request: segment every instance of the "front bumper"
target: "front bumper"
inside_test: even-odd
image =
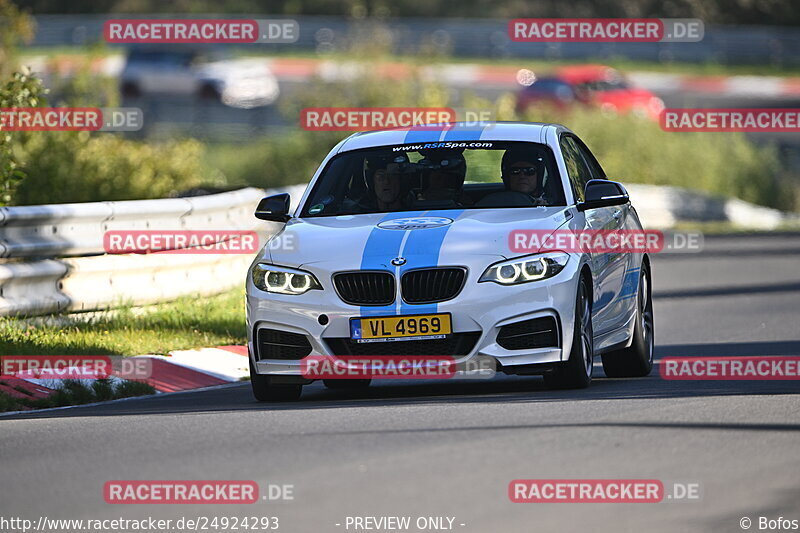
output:
[[[401,313],[399,303],[392,315],[430,313],[451,313],[453,333],[475,333],[478,339],[468,353],[454,357],[456,364],[481,363],[485,369],[487,358],[496,362],[496,370],[512,373],[543,370],[568,359],[573,335],[577,282],[580,266],[576,257],[572,257],[564,269],[550,279],[512,286],[502,286],[491,282],[477,283],[480,272],[468,271],[466,282],[460,294],[454,299],[436,304],[434,311],[430,305],[404,305]],[[248,275],[247,288],[248,350],[258,373],[279,376],[301,376],[301,360],[256,359],[255,341],[259,328],[273,329],[305,336],[311,347],[310,356],[334,355],[330,340],[350,337],[349,320],[361,316],[361,307],[344,303],[334,290],[330,272],[316,270],[313,264],[302,268],[314,274],[325,290],[313,290],[301,295],[282,295],[264,292],[256,288]],[[557,326],[557,346],[509,350],[499,345],[496,338],[501,327],[523,321],[543,317],[553,317]],[[322,314],[328,319],[319,320]]]

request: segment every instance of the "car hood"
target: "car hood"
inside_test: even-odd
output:
[[[532,208],[450,210],[407,213],[401,212],[332,217],[322,217],[290,220],[267,244],[261,252],[260,259],[274,264],[291,267],[314,265],[316,269],[334,271],[361,269],[395,269],[392,260],[402,256],[404,269],[445,265],[483,265],[517,255],[509,247],[509,234],[515,230],[555,230],[569,219],[566,207]]]

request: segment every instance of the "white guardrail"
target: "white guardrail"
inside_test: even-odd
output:
[[[726,222],[736,227],[753,230],[774,230],[784,226],[796,226],[800,221],[800,215],[752,204],[739,199],[714,196],[696,191],[677,187],[637,184],[625,184],[633,204],[636,208],[645,227],[653,229],[669,229],[681,222]]]
[[[253,257],[249,254],[141,254],[109,255],[104,252],[103,238],[105,231],[156,230],[257,230],[263,241],[280,228],[278,224],[258,221],[253,215],[257,202],[266,195],[288,192],[295,203],[302,195],[306,185],[266,190],[251,188],[213,195],[173,199],[14,207],[0,208],[0,316],[28,315],[108,309],[123,303],[142,305],[171,300],[181,296],[215,294],[243,284],[247,269]],[[716,198],[680,188],[632,184],[627,187],[646,228],[670,228],[680,221],[726,221],[740,227],[767,230],[798,221],[798,216],[732,199]]]
[[[110,255],[105,253],[103,239],[106,231],[166,230],[212,230],[257,231],[263,240],[279,228],[278,224],[259,221],[252,216],[259,200],[265,195],[289,192],[296,202],[306,187],[301,185],[265,191],[253,187],[214,195],[171,199],[12,207],[0,207],[0,316],[37,315],[59,312],[89,311],[107,309],[125,303],[142,305],[171,300],[183,296],[216,294],[244,283],[246,271],[253,258],[253,254],[138,254]]]

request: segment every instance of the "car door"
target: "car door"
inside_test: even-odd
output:
[[[621,273],[611,254],[589,250],[590,264],[593,274],[593,304],[592,315],[595,334],[601,335],[614,329],[616,321],[612,311],[614,301],[621,289],[622,282]],[[604,179],[597,175],[597,170],[593,171],[582,151],[582,144],[573,134],[562,133],[559,141],[574,195],[578,202],[583,201],[585,185],[591,179]],[[591,231],[611,230],[618,227],[619,221],[613,217],[614,208],[599,208],[585,210],[585,229]]]
[[[154,51],[145,53],[146,61],[142,62],[140,80],[140,86],[143,92],[157,94],[192,94],[196,89],[197,84],[190,66],[193,55],[186,52]]]
[[[635,254],[621,251],[610,253],[604,253],[607,263],[606,286],[613,295],[612,299],[608,306],[607,314],[609,331],[624,326],[629,316],[630,292],[626,283],[634,272]],[[605,208],[610,217],[607,228],[613,230],[628,230],[628,219],[630,212],[630,203],[624,205]],[[605,173],[595,157],[580,139],[575,136],[571,139],[575,142],[577,148],[590,170],[593,179],[606,179]]]

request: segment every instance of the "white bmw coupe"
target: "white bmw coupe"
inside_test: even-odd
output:
[[[499,123],[478,126],[455,124],[353,134],[334,147],[318,169],[294,211],[287,193],[262,199],[254,216],[284,224],[274,237],[294,246],[265,246],[252,264],[247,281],[248,340],[252,389],[257,400],[292,400],[300,397],[303,385],[313,382],[303,370],[303,361],[310,357],[449,356],[458,364],[480,361],[499,373],[542,376],[550,387],[583,388],[591,382],[594,356],[601,355],[605,374],[614,377],[649,375],[653,365],[654,332],[650,262],[647,250],[629,251],[540,247],[555,232],[642,232],[642,226],[622,184],[607,180],[603,169],[584,143],[570,130],[557,124]],[[325,379],[327,387],[367,386],[370,379]]]

